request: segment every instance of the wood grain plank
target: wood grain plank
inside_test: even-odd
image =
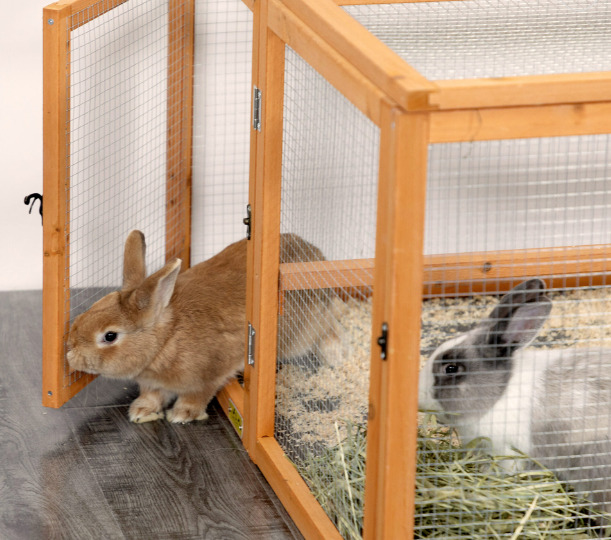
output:
[[[359,71],[355,66],[350,63],[294,14],[279,0],[270,0],[269,5],[269,27],[289,46],[293,49],[362,112],[377,125],[379,125],[381,103],[387,100],[386,94]]]
[[[52,6],[43,10],[43,191],[45,195],[45,211],[43,215],[43,302],[44,347],[42,360],[43,378],[42,398],[45,405],[51,407],[60,407],[68,398],[63,395],[64,362],[63,357],[63,338],[65,330],[64,300],[65,273],[67,249],[66,239],[67,215],[67,174],[65,166],[69,141],[66,127],[67,117],[67,83],[69,76],[67,38],[67,18],[70,7]]]
[[[116,539],[129,538],[227,538],[265,540],[302,538],[261,474],[252,463],[216,403],[209,408],[211,421],[177,426],[165,422],[137,425],[128,422],[124,382],[99,379],[86,392],[91,392],[88,400],[79,406],[79,398],[60,410],[46,409],[33,397],[42,383],[38,360],[42,352],[41,307],[42,294],[38,292],[0,293],[0,368],[2,375],[0,383],[0,538],[31,540],[42,538]],[[116,402],[108,401],[116,385]]]
[[[97,481],[124,534],[131,538],[204,538],[211,537],[243,539],[292,538],[293,534],[259,483],[253,480],[253,471],[238,438],[230,433],[222,424],[225,420],[218,407],[209,407],[209,420],[183,426],[162,422],[134,425],[128,421],[125,407],[116,407],[102,410],[73,410],[73,415],[79,411],[83,417],[75,421],[76,444],[82,449]]]
[[[308,540],[340,540],[341,536],[312,494],[310,490],[293,465],[287,458],[277,441],[271,437],[261,437],[257,443],[257,464],[291,516]]]
[[[405,3],[435,2],[456,1],[470,1],[468,0],[334,0],[337,5],[369,5],[382,4]]]
[[[42,352],[42,294],[38,291],[0,293],[0,339],[3,345],[0,349],[0,450],[1,459],[0,476],[0,538],[32,540],[39,538],[124,538],[105,499],[102,495],[79,448],[75,447],[62,452],[66,442],[74,438],[68,412],[43,408],[36,396],[42,379],[39,362]]]
[[[508,290],[524,279],[539,277],[546,280],[548,287],[591,286],[604,284],[610,282],[607,276],[611,263],[611,244],[571,246],[548,249],[530,249],[510,251],[486,252],[440,255],[425,257],[424,274],[424,296],[451,295],[466,293],[497,292]]]
[[[246,294],[246,318],[244,330],[245,340],[248,333],[248,324],[253,322],[256,315],[255,303],[258,299],[260,292],[260,287],[255,277],[255,269],[260,264],[258,257],[255,264],[257,230],[258,225],[252,214],[252,209],[256,208],[257,188],[263,165],[263,142],[261,137],[261,147],[259,146],[260,132],[251,125],[250,130],[249,174],[248,207],[251,211],[250,222],[251,237],[247,243],[247,256],[246,265],[247,271]],[[267,34],[267,2],[256,2],[253,6],[252,65],[251,72],[251,104],[250,119],[254,118],[254,92],[264,84],[266,59],[261,50],[266,47],[265,42]],[[258,373],[248,364],[248,351],[245,349],[243,378],[244,400],[244,406],[241,412],[244,424],[242,438],[244,446],[249,453],[252,459],[255,453],[256,445],[256,414],[258,399],[256,393]]]
[[[282,0],[283,4],[287,7],[352,65],[357,67],[361,73],[382,90],[394,101],[406,110],[432,109],[438,106],[431,104],[431,97],[437,90],[437,85],[423,76],[374,36],[352,17],[332,2],[325,0]]]
[[[611,102],[601,102],[599,103],[582,103],[547,105],[539,105],[490,109],[481,108],[466,110],[440,111],[431,113],[431,143],[438,143],[505,139],[604,134],[611,132]]]
[[[194,0],[170,0],[168,10],[168,68],[166,155],[166,262],[176,257],[182,259],[182,269],[186,270],[190,266],[191,236],[191,190],[192,178],[191,165],[192,131],[194,29]]]
[[[66,269],[69,264],[69,181],[67,165],[70,145],[68,107],[70,74],[69,61],[69,47],[67,21],[70,5],[53,5],[43,10],[43,191],[45,195],[45,211],[43,217],[43,333],[45,342],[42,357],[43,382],[42,387],[42,399],[44,406],[59,407],[67,401],[93,380],[95,376],[69,371],[64,360],[64,337],[68,329],[67,313],[69,309],[69,284]]]
[[[435,81],[439,91],[431,97],[431,102],[443,110],[454,109],[511,107],[529,105],[572,104],[608,101],[611,94],[611,72],[591,72],[585,73],[556,74],[455,80],[443,80]]]
[[[291,263],[281,263],[279,270],[280,274],[279,285],[280,291],[299,290],[322,288],[349,287],[363,285],[373,285],[375,259],[353,259],[351,260],[338,260]]]
[[[420,328],[422,275],[429,126],[427,114],[406,114],[397,109],[389,110],[383,126],[380,159],[381,198],[378,205],[379,224],[376,248],[376,284],[371,351],[371,369],[366,474],[364,538],[388,539],[413,538],[417,439],[417,387],[420,352]],[[386,356],[382,357],[376,339],[380,334],[382,323],[388,324]],[[401,411],[401,421],[396,422],[397,406]]]
[[[278,299],[278,272],[280,244],[280,212],[284,87],[284,61],[285,45],[273,32],[267,29],[266,22],[263,18],[260,22],[260,31],[265,33],[259,42],[259,72],[257,80],[263,93],[262,130],[258,135],[254,189],[254,206],[252,210],[253,229],[250,244],[252,251],[252,262],[248,303],[250,310],[246,315],[256,330],[254,366],[246,365],[244,378],[246,395],[246,417],[244,437],[246,447],[252,456],[259,438],[274,435],[275,384]]]
[[[471,293],[507,290],[522,280],[539,276],[549,281],[551,286],[589,286],[605,284],[609,281],[607,275],[611,266],[611,244],[599,244],[550,248],[428,255],[424,256],[423,297],[457,294],[467,291]],[[280,264],[279,291],[325,288],[342,288],[359,287],[361,294],[370,294],[366,287],[374,284],[375,259],[356,259],[352,260],[324,261]]]

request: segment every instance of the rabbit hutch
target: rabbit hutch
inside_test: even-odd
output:
[[[456,0],[385,2],[354,0],[62,0],[44,9],[44,177],[43,404],[58,408],[93,380],[92,376],[72,371],[65,360],[67,332],[74,317],[121,284],[122,245],[130,229],[146,233],[149,271],[178,256],[185,268],[208,258],[233,241],[249,236],[243,379],[230,382],[217,397],[250,454],[306,538],[589,538],[611,535],[605,524],[611,498],[611,450],[592,443],[588,430],[603,434],[609,422],[609,373],[604,368],[605,348],[611,346],[611,292],[607,276],[611,255],[611,0]],[[501,295],[528,279],[546,289],[535,303],[553,306],[531,346],[518,352],[524,360],[591,353],[587,375],[568,371],[565,380],[587,379],[598,392],[586,423],[575,401],[553,407],[529,392],[512,396],[523,410],[564,412],[544,453],[528,455],[533,446],[512,443],[511,455],[496,455],[485,442],[516,422],[511,408],[491,430],[468,434],[452,427],[452,410],[419,412],[419,370],[439,345],[485,323]],[[295,233],[320,249],[325,257],[313,260],[280,250],[283,233]],[[309,349],[297,358],[281,358],[282,340],[297,342],[309,337]],[[514,361],[503,376],[505,383],[526,378]],[[473,395],[491,395],[484,384],[470,388]],[[534,437],[530,416],[523,431]]]

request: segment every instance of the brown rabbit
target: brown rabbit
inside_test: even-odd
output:
[[[164,408],[176,397],[176,401],[166,414],[168,421],[183,423],[207,418],[206,407],[216,392],[243,368],[244,356],[246,280],[246,239],[230,245],[218,254],[180,274],[181,262],[178,258],[169,262],[160,270],[146,278],[144,235],[139,231],[131,231],[126,241],[124,255],[123,285],[121,290],[107,295],[75,319],[69,333],[67,358],[72,368],[109,377],[136,380],[140,388],[140,396],[130,405],[129,418],[135,422],[152,421],[164,416]],[[300,356],[315,348],[317,344],[331,329],[332,325],[328,310],[329,297],[321,290],[287,293],[284,312],[279,323],[278,355],[284,359]],[[281,235],[282,261],[295,262],[325,259],[319,249],[293,234]]]

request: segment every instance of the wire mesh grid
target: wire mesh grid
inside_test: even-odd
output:
[[[181,62],[183,43],[174,43],[174,55],[169,56],[170,26],[181,26],[186,15],[184,9],[169,12],[168,3],[160,0],[137,0],[121,4],[108,12],[106,3],[101,2],[71,16],[68,22],[69,64],[66,68],[67,100],[66,131],[68,135],[66,169],[67,227],[65,234],[67,249],[65,275],[65,319],[67,323],[103,296],[121,285],[123,243],[129,231],[136,228],[145,232],[147,247],[147,268],[152,272],[165,262],[167,244],[184,234],[184,217],[178,211],[167,216],[166,205],[169,199],[180,200],[184,186],[175,182],[169,190],[167,179],[178,176],[183,163],[181,144],[168,140],[168,117],[170,100],[179,110],[181,97],[167,80],[170,69],[180,79],[180,66],[172,66],[172,62]],[[65,364],[64,385],[69,386],[81,374],[69,373]]]
[[[471,0],[467,2],[448,1],[377,5],[349,6],[343,8],[427,78],[432,80],[606,71],[611,69],[611,0],[579,0],[568,2],[560,0]]]
[[[611,536],[604,513],[611,511],[611,376],[611,288],[604,286],[611,259],[609,246],[611,171],[608,166],[611,135],[432,145],[429,154],[425,247],[429,264],[425,269],[425,290],[432,298],[423,302],[419,395],[421,409],[429,412],[420,414],[415,526],[417,537],[472,538],[595,538]],[[483,295],[482,280],[488,279],[488,287]]]
[[[279,351],[276,396],[276,439],[294,462],[327,512],[343,534],[358,535],[364,494],[353,486],[355,472],[347,465],[360,463],[363,475],[368,394],[371,329],[371,291],[374,257],[379,138],[379,130],[322,77],[291,49],[286,47],[281,216],[281,283],[291,284],[291,276],[310,265],[315,271],[306,281],[282,291],[279,321]]]
[[[246,236],[242,220],[246,215],[246,207],[248,200],[250,116],[251,108],[252,12],[241,0],[218,0],[214,2],[200,2],[196,3],[194,90],[193,199],[192,262],[197,263],[215,254],[228,244]]]

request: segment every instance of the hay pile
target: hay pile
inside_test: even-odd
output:
[[[564,487],[551,472],[542,467],[509,474],[500,464],[504,457],[483,455],[476,447],[477,440],[465,448],[456,445],[456,441],[445,427],[437,426],[434,416],[428,416],[426,426],[426,437],[422,428],[419,436],[416,483],[415,538],[472,539],[574,539],[598,538],[591,516],[583,508],[581,502]],[[366,426],[347,423],[345,427],[346,437],[320,455],[314,456],[298,465],[298,469],[344,538],[354,540],[362,539],[366,446]]]

